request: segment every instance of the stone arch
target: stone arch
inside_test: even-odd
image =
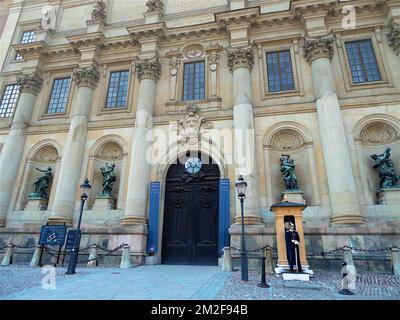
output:
[[[400,159],[400,120],[389,115],[383,114],[373,114],[361,118],[355,125],[353,129],[353,136],[355,147],[357,160],[358,180],[363,190],[364,200],[367,205],[372,205],[377,203],[376,194],[380,187],[378,173],[373,168],[373,161],[370,156],[373,154],[381,154],[387,146],[391,148],[391,160],[393,158],[396,172],[400,172],[400,162],[395,160]]]
[[[26,166],[23,178],[22,189],[18,201],[17,209],[24,210],[22,209],[33,211],[50,209],[53,200],[56,183],[59,171],[61,148],[55,140],[50,139],[46,139],[39,142],[32,147],[27,156]],[[32,204],[29,200],[29,195],[33,190],[33,183],[41,174],[37,169],[45,170],[50,167],[52,170],[52,176],[48,190],[48,197],[46,205],[44,203],[37,207],[36,204]]]
[[[297,175],[300,189],[304,192],[304,197],[308,205],[320,205],[320,199],[314,149],[312,137],[309,131],[303,126],[298,123],[291,121],[283,121],[272,126],[267,130],[263,138],[264,162],[266,177],[265,176],[268,203],[273,204],[282,201],[281,195],[284,187],[281,182],[280,161],[282,154],[289,154],[295,162]]]
[[[284,121],[286,122],[281,122],[274,125],[266,131],[263,140],[263,148],[269,147],[278,151],[293,150],[297,150],[302,148],[308,144],[312,144],[312,138],[309,132],[306,128],[299,124],[295,122],[289,121]],[[284,145],[286,142],[286,146]]]
[[[92,191],[88,200],[88,208],[92,208],[98,210],[110,210],[122,208],[123,198],[123,192],[126,181],[125,180],[126,163],[128,152],[128,145],[124,139],[117,135],[106,135],[97,140],[91,149],[89,159],[87,175],[89,176],[92,183]],[[103,208],[97,203],[95,203],[96,199],[102,191],[102,185],[103,179],[100,168],[105,166],[107,164],[115,164],[115,172],[117,179],[113,186],[112,193],[112,199],[110,199],[110,205]]]

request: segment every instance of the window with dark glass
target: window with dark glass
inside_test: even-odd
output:
[[[126,107],[126,103],[128,87],[129,75],[129,71],[120,71],[116,72],[111,72],[106,103],[106,108],[122,108]]]
[[[374,51],[371,40],[363,40],[359,41],[346,42],[346,47],[352,78],[353,83],[362,83],[376,81],[380,81],[381,77],[377,63],[376,57]]]
[[[284,50],[286,51],[271,52],[266,55],[267,62],[268,84],[269,92],[277,92],[295,90],[294,84],[290,50]]]
[[[71,78],[67,77],[69,78],[55,79],[54,81],[51,93],[50,101],[48,106],[47,113],[47,114],[64,113],[65,111],[68,98],[69,90],[70,86]]]
[[[31,43],[35,41],[36,39],[36,32],[34,31],[25,31],[24,33],[23,31],[22,37],[20,43],[23,44]],[[21,60],[24,58],[19,54],[17,52],[15,59],[16,60]]]
[[[0,117],[4,118],[6,117],[10,117],[12,116],[18,99],[20,86],[16,84],[6,85],[1,101],[0,106]]]
[[[199,100],[205,98],[205,61],[200,61],[202,62],[185,63],[184,68],[184,77],[183,96],[183,100]]]

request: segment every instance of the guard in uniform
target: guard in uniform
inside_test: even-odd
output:
[[[301,273],[302,269],[300,261],[300,257],[299,244],[300,240],[298,232],[294,230],[294,224],[290,222],[285,222],[285,233],[286,247],[287,257],[290,268],[290,272],[294,272],[294,266],[296,266],[296,268],[297,272]]]

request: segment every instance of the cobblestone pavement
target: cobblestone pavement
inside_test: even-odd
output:
[[[41,268],[33,268],[26,266],[16,266],[0,267],[0,299],[75,300],[93,299],[102,300],[114,299],[119,300],[255,300],[366,300],[400,300],[400,278],[387,274],[364,273],[359,275],[357,287],[354,296],[346,296],[338,294],[341,277],[340,273],[326,272],[318,272],[312,277],[310,282],[290,281],[284,281],[274,275],[267,275],[267,282],[271,288],[262,288],[257,286],[260,282],[260,272],[250,271],[248,283],[240,281],[241,272],[237,271],[232,273],[222,272],[216,267],[159,265],[161,266],[143,266],[130,269],[108,268],[104,267],[96,268],[79,267],[75,276],[65,276],[66,268],[57,268],[56,285],[56,290],[46,290],[41,287],[43,276]]]
[[[256,285],[260,283],[260,272],[249,272],[249,283],[244,283],[240,280],[241,276],[240,271],[232,273],[219,293],[216,298],[224,300],[234,300],[238,299],[249,300],[259,299],[268,300],[400,300],[400,277],[387,274],[365,273],[358,275],[357,289],[354,292],[354,296],[339,295],[341,274],[330,272],[317,272],[310,280],[310,282],[292,281],[285,281],[273,275],[267,275],[267,282],[271,288],[261,288]]]

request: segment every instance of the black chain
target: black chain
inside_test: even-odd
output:
[[[86,263],[97,260],[101,259],[106,256],[110,255],[116,251],[117,251],[124,247],[125,245],[126,244],[122,244],[117,247],[111,250],[109,250],[102,248],[99,245],[98,247],[104,251],[106,251],[106,253],[98,256],[98,257],[82,261],[78,262],[81,263]]]
[[[13,245],[15,247],[21,249],[30,249],[36,247],[36,244],[32,244],[34,245],[27,246]]]
[[[269,245],[256,249],[247,250],[244,252],[249,253],[251,253],[261,251],[265,251],[263,250],[269,249],[276,252],[277,250],[276,248],[272,247]],[[242,252],[242,250],[234,247],[230,247],[230,249],[237,251]]]

